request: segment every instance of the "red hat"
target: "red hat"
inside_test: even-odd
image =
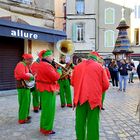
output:
[[[98,52],[93,51],[88,54],[88,58],[89,58],[93,59],[97,61],[99,59],[100,55],[99,56]]]
[[[50,50],[42,50],[38,55],[41,60],[44,56],[45,57],[52,55],[52,51]]]
[[[33,59],[33,56],[30,54],[24,54],[21,56],[25,59]]]

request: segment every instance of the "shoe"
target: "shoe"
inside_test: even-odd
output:
[[[31,123],[31,120],[29,119],[24,122],[26,123]]]
[[[106,109],[102,107],[101,110],[105,110]]]
[[[20,124],[31,123],[31,120],[29,119],[25,119],[27,120],[19,120],[18,123]]]
[[[131,83],[134,83],[132,80]]]
[[[40,111],[38,110],[34,110],[34,113],[38,113]]]
[[[48,130],[40,129],[40,132],[45,135],[48,135],[55,134],[55,131],[51,130]]]
[[[56,132],[52,130],[49,134],[55,134]]]
[[[65,106],[66,105],[61,105],[61,108],[64,108]]]
[[[30,116],[28,116],[27,119],[29,120],[33,117]]]
[[[124,90],[123,88],[123,92],[126,92],[125,88]]]
[[[130,82],[131,81],[127,82],[130,83]]]
[[[118,91],[122,91],[122,89],[118,89]]]

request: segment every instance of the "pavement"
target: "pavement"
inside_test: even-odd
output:
[[[17,123],[18,117],[17,119],[18,109],[17,94],[16,90],[12,90],[10,91],[6,91],[0,92],[0,140],[74,140],[76,139],[75,132],[75,111],[74,111],[70,108],[61,108],[60,105],[59,95],[57,95],[57,101],[56,114],[54,126],[54,131],[56,131],[56,134],[49,136],[45,136],[39,133],[39,126],[40,112],[35,114],[32,110],[32,105],[30,110],[32,118],[32,122],[29,124],[23,124],[21,125]],[[135,83],[128,84],[126,92],[119,92],[117,88],[113,88],[111,85],[110,88],[106,93],[106,96],[104,104],[105,111],[101,111],[100,120],[100,140],[140,140],[140,126],[139,117],[138,113],[136,116],[136,110],[140,97],[140,85],[139,81],[135,79]]]

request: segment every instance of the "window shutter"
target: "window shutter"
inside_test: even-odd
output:
[[[75,43],[76,41],[76,36],[77,38],[76,31],[77,25],[75,24],[73,24],[72,29],[72,39]]]

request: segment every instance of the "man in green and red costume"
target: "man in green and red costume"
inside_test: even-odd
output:
[[[30,90],[29,87],[28,89],[24,80],[26,80],[30,81],[34,80],[34,77],[28,73],[30,73],[30,66],[33,60],[33,58],[31,54],[23,54],[23,61],[19,62],[16,66],[14,71],[14,75],[17,81],[18,100],[19,104],[18,120],[19,124],[28,123],[30,123],[30,118],[29,114],[30,106]]]
[[[53,130],[53,126],[55,114],[55,106],[56,96],[55,92],[58,91],[59,91],[59,85],[57,82],[60,77],[61,73],[61,70],[56,68],[55,67],[52,62],[53,62],[52,50],[44,50],[40,52],[39,55],[42,58],[40,62],[39,62],[37,75],[36,78],[36,87],[39,92],[40,92],[41,102],[41,106],[42,112],[41,110],[40,127],[40,132],[45,135],[46,135],[54,134],[55,132]]]
[[[109,86],[109,82],[106,74],[102,66],[97,61],[99,54],[96,52],[91,52],[88,56],[88,60],[84,60],[76,66],[75,65],[74,70],[72,75],[71,84],[73,85],[74,89],[74,100],[73,98],[74,105],[76,108],[76,132],[77,140],[99,140],[99,118],[100,110],[102,106],[102,93],[107,90]]]
[[[35,87],[31,88],[32,96],[33,110],[36,114],[37,113],[39,112],[40,104],[40,96],[38,90],[36,90],[36,84]],[[40,61],[40,58],[37,59],[37,60],[32,63],[31,67],[32,73],[34,76],[35,77],[36,77],[38,69],[37,71],[38,67],[38,65]]]
[[[59,80],[60,89],[59,94],[60,94],[60,98],[61,106],[62,108],[66,106],[68,107],[72,107],[72,98],[71,94],[70,81],[70,76],[69,74],[65,75],[66,72],[63,72],[62,70],[62,74]],[[60,58],[60,62],[61,64],[65,64],[65,68],[69,71],[73,66],[72,63],[66,63],[66,59],[65,61],[66,58],[63,54]]]

